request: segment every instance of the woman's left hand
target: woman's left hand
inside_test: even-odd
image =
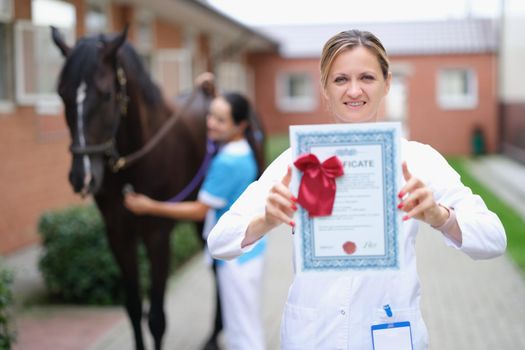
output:
[[[405,221],[411,218],[415,218],[425,222],[435,227],[438,227],[444,224],[449,215],[449,211],[435,201],[432,190],[428,187],[420,180],[412,175],[409,171],[406,162],[402,162],[402,167],[403,175],[406,182],[399,193],[400,202],[398,208],[406,213],[402,220]]]

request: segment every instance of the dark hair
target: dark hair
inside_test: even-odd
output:
[[[230,105],[233,120],[236,125],[240,124],[242,121],[246,121],[247,125],[244,132],[244,135],[254,154],[258,168],[257,177],[260,176],[265,165],[263,151],[263,138],[259,135],[263,135],[260,124],[256,119],[255,113],[252,109],[249,101],[242,94],[234,92],[224,93],[221,97]]]

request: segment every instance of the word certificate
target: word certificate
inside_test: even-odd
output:
[[[320,216],[313,215],[300,205],[294,216],[295,225],[294,243],[295,269],[297,273],[333,272],[338,273],[362,273],[399,270],[403,247],[400,243],[400,214],[397,208],[401,179],[400,142],[401,127],[399,123],[369,123],[359,124],[298,125],[290,127],[290,139],[293,161],[305,155],[315,155],[320,163],[336,155],[345,174],[335,178],[335,197],[331,214]],[[292,173],[291,192],[300,196],[301,181],[305,173],[292,165]]]

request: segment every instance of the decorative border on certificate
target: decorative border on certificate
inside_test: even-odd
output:
[[[300,228],[302,235],[300,239],[299,251],[300,259],[298,268],[299,272],[321,271],[375,270],[375,271],[400,269],[399,221],[396,209],[396,202],[399,177],[399,134],[400,130],[399,123],[375,123],[365,125],[349,124],[352,128],[348,128],[342,125],[337,128],[325,125],[311,126],[306,126],[305,130],[300,126],[291,133],[294,159],[303,154],[313,153],[312,148],[318,149],[325,147],[350,146],[355,147],[372,145],[380,148],[382,164],[383,203],[377,203],[383,207],[384,247],[384,254],[368,255],[316,255],[314,227],[314,220],[322,220],[322,218],[310,218],[306,210],[300,208],[298,212],[300,220]],[[344,149],[338,149],[335,153],[347,151]]]

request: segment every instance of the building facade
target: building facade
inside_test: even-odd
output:
[[[498,80],[497,57],[497,22],[484,19],[468,19],[463,20],[436,22],[371,23],[353,23],[337,25],[292,26],[259,28],[282,43],[280,53],[264,53],[251,56],[255,74],[257,107],[263,116],[269,132],[286,132],[289,124],[307,124],[331,122],[332,118],[324,103],[320,89],[319,59],[324,42],[338,32],[355,28],[370,31],[381,39],[391,60],[392,85],[380,115],[381,120],[402,121],[406,135],[411,139],[430,144],[444,154],[453,155],[469,154],[471,150],[471,141],[474,130],[482,130],[488,151],[496,151],[499,140],[497,84]]]
[[[501,23],[501,50],[499,63],[500,81],[500,90],[501,136],[502,139],[501,148],[504,153],[525,164],[525,83],[525,70],[523,66],[525,61],[525,42],[522,35],[525,31],[525,4],[519,0],[506,0],[503,7]]]
[[[153,0],[127,1],[99,0],[0,0],[0,130],[1,148],[0,187],[3,198],[0,204],[0,254],[6,254],[39,240],[36,229],[38,219],[43,212],[83,202],[73,192],[67,180],[70,163],[68,148],[70,140],[63,116],[62,104],[55,92],[58,75],[64,60],[51,40],[50,25],[57,26],[64,35],[67,43],[73,45],[76,38],[86,35],[121,31],[129,24],[128,40],[134,45],[167,99],[192,89],[194,77],[204,71],[214,71],[218,85],[223,89],[235,89],[253,97],[253,70],[248,61],[249,55],[258,52],[275,52],[278,46],[273,40],[217,12],[202,2],[194,1]]]

